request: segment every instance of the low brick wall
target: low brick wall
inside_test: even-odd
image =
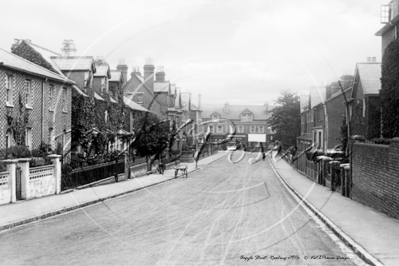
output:
[[[362,203],[395,218],[399,218],[399,138],[394,138],[389,146],[385,145],[380,145],[361,143],[355,143],[353,147],[352,180],[353,180],[352,193],[352,198],[357,201]]]

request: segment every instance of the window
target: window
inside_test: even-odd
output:
[[[27,107],[31,107],[32,105],[32,96],[31,85],[31,81],[29,80],[25,80],[25,106]]]
[[[7,75],[6,78],[6,104],[12,106],[13,104],[13,80],[11,75]]]
[[[219,119],[219,115],[215,114],[213,115],[212,116],[212,120],[218,120]]]
[[[52,85],[50,85],[49,90],[49,100],[48,105],[49,103],[49,109],[52,110],[54,109],[54,100],[55,96],[54,98],[55,93],[54,86]]]
[[[11,147],[12,132],[11,129],[8,129],[6,132],[6,146],[7,148]]]
[[[143,93],[137,93],[137,102],[141,104],[142,102],[143,104],[143,95],[144,97]]]
[[[252,114],[242,114],[241,117],[241,121],[244,122],[251,122],[252,120]]]
[[[62,108],[63,112],[67,112],[67,89],[65,88],[63,88],[62,103]]]
[[[258,126],[258,133],[264,133],[264,126]]]
[[[217,128],[217,132],[219,133],[223,133],[223,126],[222,125],[218,125]]]
[[[251,133],[255,133],[256,131],[256,126],[250,126],[250,131]]]
[[[244,133],[244,126],[243,125],[239,125],[238,128],[238,133]]]
[[[33,149],[32,148],[32,129],[30,128],[26,128],[25,137],[25,145],[28,146],[29,150]]]
[[[390,21],[391,17],[391,10],[389,5],[381,5],[381,11],[380,22],[383,23],[388,23]]]
[[[322,132],[319,131],[318,134],[318,138],[319,142],[317,143],[319,143],[319,147],[322,148],[323,144],[322,146]]]
[[[84,75],[84,87],[89,87],[90,72],[88,71],[86,71]]]
[[[367,99],[363,98],[363,107],[362,105],[363,109],[363,117],[367,116],[366,115],[366,100]]]
[[[103,93],[107,92],[106,91],[105,82],[105,78],[101,78],[101,88],[100,92]]]
[[[214,128],[213,125],[209,125],[209,132],[213,133],[214,132]]]

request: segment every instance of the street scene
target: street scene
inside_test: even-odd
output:
[[[330,259],[310,259],[327,254],[331,257],[335,257],[334,263],[341,265],[366,265],[338,239],[331,238],[330,233],[312,219],[309,215],[289,193],[274,173],[269,161],[264,161],[251,165],[246,160],[232,165],[225,156],[209,165],[201,165],[201,169],[190,174],[188,178],[180,178],[176,180],[97,204],[36,223],[23,226],[4,232],[0,246],[3,255],[0,261],[16,265],[79,265],[83,264],[134,265],[243,265],[249,263],[259,265],[269,264],[290,265],[332,265]],[[37,249],[38,246],[46,246],[46,249]],[[257,156],[247,155],[247,159]],[[255,259],[259,255],[264,259]],[[303,258],[309,256],[308,262]]]
[[[0,20],[4,26],[0,46],[0,122],[0,266],[45,265],[228,265],[399,265],[399,39],[399,0],[351,0],[295,1],[221,0],[209,2],[178,0],[163,2],[159,0],[139,1],[19,0],[0,4],[5,11]]]

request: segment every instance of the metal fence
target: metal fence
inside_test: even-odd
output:
[[[61,186],[61,190],[71,189],[83,185],[98,181],[109,177],[124,173],[125,167],[125,163],[123,159],[119,159],[117,163],[114,161],[96,165],[88,166],[72,170],[70,173],[64,173],[62,176]]]

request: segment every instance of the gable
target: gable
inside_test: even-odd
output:
[[[27,44],[25,40],[22,40],[12,51],[12,53],[21,57],[31,62],[49,70],[55,73],[59,74],[52,66],[42,55],[29,45]]]

